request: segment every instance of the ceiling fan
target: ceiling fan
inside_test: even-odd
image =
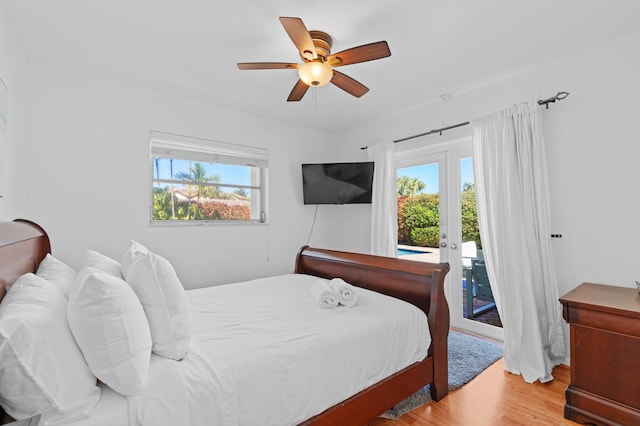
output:
[[[333,69],[336,67],[379,59],[390,56],[391,52],[386,41],[381,41],[352,48],[331,54],[332,39],[327,33],[320,31],[308,31],[302,19],[294,17],[280,17],[280,22],[298,50],[303,63],[262,62],[244,63],[237,63],[239,70],[278,69],[298,69],[299,78],[288,97],[287,101],[300,101],[310,87],[320,87],[330,82],[355,97],[362,97],[369,89],[358,81]]]

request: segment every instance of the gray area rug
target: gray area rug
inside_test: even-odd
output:
[[[448,337],[448,353],[449,357],[448,372],[448,387],[450,391],[458,388],[467,383],[503,356],[503,345],[467,334],[451,330]],[[428,385],[379,416],[383,418],[395,419],[412,410],[431,401],[429,386]]]

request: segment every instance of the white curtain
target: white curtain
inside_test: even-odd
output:
[[[473,134],[474,164],[480,232],[489,277],[503,326],[505,338],[504,359],[508,371],[521,375],[528,382],[552,380],[552,368],[564,360],[565,352],[562,325],[562,309],[559,299],[550,239],[550,207],[546,160],[542,130],[542,113],[536,102],[517,104],[506,110],[486,116],[472,122]]]
[[[395,169],[393,163],[393,141],[379,141],[367,147],[369,161],[374,161],[374,176],[372,198],[371,245],[371,254],[392,257],[396,257],[397,239],[397,217],[396,184]]]

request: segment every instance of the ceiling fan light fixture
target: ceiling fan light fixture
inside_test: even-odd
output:
[[[315,87],[323,86],[330,82],[333,77],[333,70],[331,66],[326,63],[319,61],[311,61],[303,64],[298,67],[299,77],[304,83],[310,86]]]
[[[309,31],[301,19],[294,17],[280,17],[280,22],[296,47],[301,59],[301,63],[267,62],[237,63],[239,70],[284,69],[298,69],[299,77],[289,95],[286,102],[296,102],[301,100],[310,87],[318,87],[323,86],[330,82],[340,89],[355,97],[359,98],[368,92],[368,88],[356,80],[336,70],[338,67],[380,59],[391,55],[387,41],[380,41],[362,45],[331,54],[332,39],[326,32],[315,30]]]

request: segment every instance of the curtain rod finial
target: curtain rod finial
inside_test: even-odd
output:
[[[549,103],[554,103],[558,100],[562,100],[569,96],[568,92],[561,91],[563,92],[559,92],[555,95],[547,99],[543,100],[539,100],[536,102],[540,105],[545,105],[546,109],[549,109]]]

